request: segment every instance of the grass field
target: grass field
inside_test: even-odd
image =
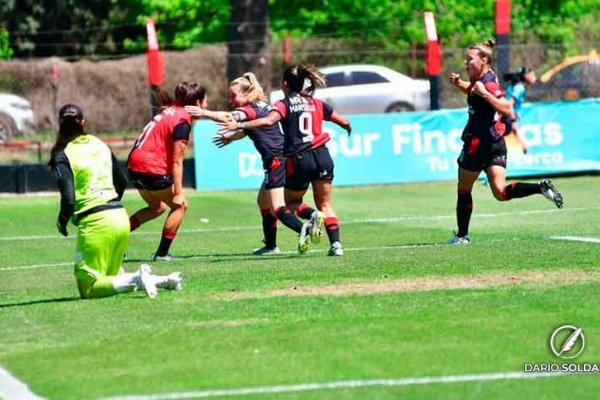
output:
[[[554,178],[565,199],[565,209],[559,210],[541,196],[504,203],[495,202],[486,186],[476,185],[470,246],[440,246],[451,236],[454,225],[454,182],[370,187],[336,188],[335,205],[342,222],[342,238],[347,254],[338,258],[326,257],[327,244],[316,245],[303,257],[295,253],[296,236],[282,226],[278,233],[283,254],[266,258],[248,256],[252,249],[261,246],[261,231],[254,191],[189,193],[190,209],[171,252],[182,259],[172,263],[153,263],[155,272],[182,271],[186,281],[183,292],[161,292],[155,301],[138,292],[89,302],[78,300],[71,267],[75,229],[70,226],[70,238],[62,238],[54,228],[59,196],[0,197],[0,345],[0,365],[39,396],[54,399],[92,399],[140,395],[139,399],[223,398],[270,399],[596,399],[600,390],[600,374],[580,374],[540,376],[523,374],[524,363],[563,363],[548,350],[548,337],[556,326],[567,323],[583,327],[587,347],[576,363],[600,363],[600,243],[588,239],[600,239],[600,177]],[[134,271],[156,248],[163,219],[145,225],[132,235],[124,267]],[[134,191],[125,194],[125,204],[130,213],[142,204]],[[589,241],[555,239],[566,236]]]

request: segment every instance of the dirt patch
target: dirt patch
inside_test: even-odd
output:
[[[304,286],[298,285],[291,288],[274,290],[264,293],[246,292],[228,293],[222,297],[229,299],[257,298],[266,297],[326,296],[369,295],[402,292],[412,292],[442,290],[471,289],[480,289],[498,287],[527,285],[528,286],[544,286],[567,285],[579,283],[600,281],[600,272],[552,271],[554,272],[527,272],[519,274],[504,274],[496,273],[465,277],[433,277],[396,280],[377,282],[355,283],[345,283],[318,287],[314,286]]]

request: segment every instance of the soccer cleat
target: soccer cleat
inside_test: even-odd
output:
[[[556,205],[556,207],[560,209],[563,208],[563,198],[561,194],[555,187],[549,179],[542,179],[539,183],[543,196],[545,197]]]
[[[174,257],[168,254],[163,256],[160,256],[155,254],[153,257],[153,261],[157,261],[170,262],[178,260]]]
[[[335,241],[337,242],[332,243],[327,255],[330,256],[343,256],[344,252],[342,245],[339,241]]]
[[[264,247],[253,250],[252,255],[261,256],[278,254],[281,253],[281,252],[278,246],[276,246],[273,248],[269,248],[265,245]]]
[[[141,264],[138,270],[139,278],[139,287],[145,291],[148,296],[152,299],[157,297],[158,292],[156,284],[156,278],[152,274],[151,266],[147,264]]]
[[[309,247],[309,239],[310,235],[309,234],[311,227],[310,223],[304,223],[301,230],[298,243],[298,250],[299,254],[305,254]]]
[[[169,274],[169,275],[159,278],[161,281],[156,284],[158,288],[170,290],[174,290],[178,291],[182,289],[183,278],[181,277],[181,273],[177,271]]]
[[[455,233],[454,237],[447,241],[446,244],[451,245],[466,245],[470,243],[470,239],[468,235],[460,236],[459,236]]]
[[[310,223],[310,228],[309,232],[311,241],[312,243],[316,244],[320,243],[321,239],[323,236],[323,228],[325,216],[323,212],[319,211],[314,211],[311,216],[309,223]]]

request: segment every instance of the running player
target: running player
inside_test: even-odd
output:
[[[253,130],[239,130],[230,134],[216,136],[213,141],[217,146],[221,147],[247,136],[252,140],[262,159],[265,177],[257,196],[257,203],[261,214],[265,247],[254,250],[253,255],[262,255],[275,254],[281,252],[276,241],[278,219],[285,225],[299,234],[298,250],[301,255],[308,250],[309,229],[312,225],[304,224],[286,207],[284,196],[285,170],[285,159],[283,155],[284,137],[278,125],[273,125]],[[226,121],[230,119],[237,121],[253,120],[267,116],[274,109],[267,101],[262,87],[253,73],[248,72],[235,79],[229,84],[229,102],[236,109],[230,113],[209,111],[199,107],[189,106],[185,108],[193,117],[206,117],[216,121]],[[316,214],[314,218],[317,222],[320,216]]]
[[[73,104],[65,104],[59,111],[59,129],[56,142],[51,151],[49,165],[56,178],[61,195],[60,210],[57,221],[57,228],[64,237],[68,235],[67,226],[70,219],[78,228],[75,262],[75,276],[81,297],[86,299],[104,297],[133,290],[142,289],[152,298],[157,296],[157,287],[172,289],[181,289],[181,277],[178,272],[165,276],[152,275],[150,265],[142,264],[136,273],[124,273],[120,265],[129,240],[129,223],[127,214],[120,201],[127,182],[125,176],[112,152],[101,140],[91,135],[87,135],[84,130],[85,121],[81,108]]]
[[[462,133],[463,149],[457,161],[459,166],[456,209],[458,230],[448,244],[467,244],[471,241],[468,235],[473,205],[471,192],[474,184],[481,171],[485,171],[488,177],[493,195],[498,201],[505,201],[537,194],[542,194],[559,208],[563,207],[563,197],[548,179],[543,179],[537,184],[517,182],[506,185],[506,147],[503,136],[507,127],[499,115],[508,116],[512,113],[512,107],[504,97],[496,76],[491,67],[493,54],[492,49],[496,44],[490,39],[486,43],[473,45],[467,49],[464,62],[468,75],[468,81],[462,80],[459,73],[451,73],[448,78],[454,86],[467,94],[469,119]]]
[[[274,104],[275,108],[265,117],[250,121],[231,121],[224,123],[223,131],[234,131],[238,129],[254,129],[274,125],[280,123],[284,133],[284,154],[286,158],[286,181],[285,202],[290,209],[294,209],[301,218],[309,218],[315,215],[314,210],[302,203],[304,195],[311,184],[316,207],[324,214],[324,222],[331,246],[327,255],[336,256],[343,256],[343,248],[340,240],[339,221],[332,205],[331,197],[332,183],[334,176],[334,163],[325,144],[330,140],[330,136],[322,131],[322,124],[324,120],[332,121],[351,133],[351,125],[346,119],[338,114],[328,104],[312,97],[318,87],[325,87],[324,77],[313,65],[289,66],[283,73],[281,86],[286,98]],[[318,228],[318,221],[313,221],[311,229]],[[310,236],[319,238],[319,230]]]
[[[131,232],[136,230],[140,225],[162,215],[169,207],[170,211],[164,223],[160,243],[153,257],[157,261],[172,261],[173,257],[169,254],[169,250],[184,217],[187,207],[187,201],[183,192],[183,162],[191,132],[191,117],[183,106],[190,105],[206,107],[206,93],[204,88],[196,83],[181,82],[176,86],[173,100],[164,90],[157,93],[161,98],[162,111],[153,118],[144,128],[136,141],[127,161],[127,166],[132,183],[148,206],[140,209],[130,217]]]

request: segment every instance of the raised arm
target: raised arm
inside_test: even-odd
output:
[[[477,81],[473,88],[474,92],[481,97],[486,101],[492,105],[497,112],[506,116],[510,116],[513,114],[513,110],[511,104],[499,93],[496,95],[492,93],[487,89],[485,84],[481,81]]]
[[[460,78],[460,74],[456,73],[451,73],[448,77],[449,81],[456,87],[465,93],[469,93],[468,92],[470,86],[470,82],[463,80]]]

